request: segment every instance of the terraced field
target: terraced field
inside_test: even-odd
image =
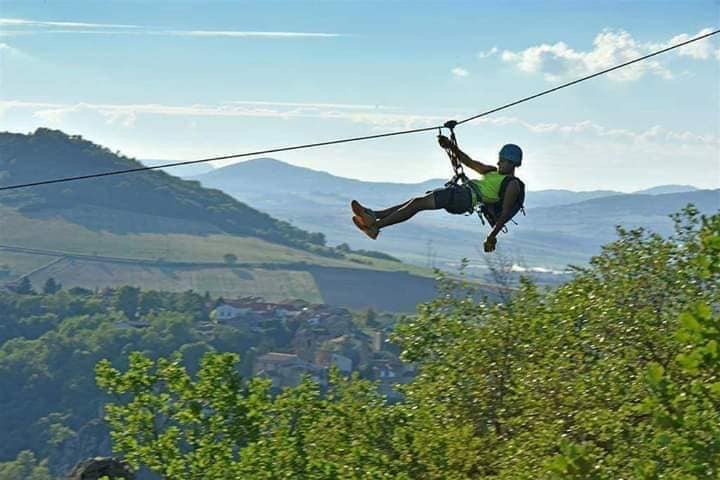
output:
[[[181,233],[113,233],[99,229],[92,229],[69,222],[61,215],[28,216],[7,208],[0,208],[0,284],[8,284],[26,275],[37,289],[50,277],[67,287],[99,288],[132,285],[147,289],[175,291],[194,290],[228,298],[247,296],[258,296],[274,301],[299,298],[312,302],[327,302],[360,308],[371,307],[383,310],[412,311],[417,303],[429,300],[434,294],[434,282],[431,271],[409,265],[351,254],[343,258],[330,258],[253,238],[216,233],[204,235]],[[237,259],[230,263],[226,262],[224,256],[231,253]]]
[[[34,285],[42,285],[50,276],[64,285],[79,286],[92,289],[100,285],[107,287],[118,287],[124,285],[134,285],[166,291],[180,291],[193,290],[199,292],[207,291],[214,295],[229,298],[247,296],[259,296],[271,301],[280,301],[290,299],[301,299],[316,303],[322,303],[323,299],[312,274],[304,271],[274,270],[254,268],[206,267],[173,267],[153,266],[82,260],[71,258],[62,258],[59,262],[28,276]]]

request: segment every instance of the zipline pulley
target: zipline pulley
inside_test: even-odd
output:
[[[447,148],[443,147],[449,158],[453,169],[454,175],[446,184],[446,186],[453,185],[464,184],[468,182],[469,180],[465,174],[462,165],[457,156],[456,150],[451,147]],[[442,134],[441,128],[447,128],[449,131],[449,138],[453,146],[456,148],[458,147],[457,140],[454,129],[458,124],[458,122],[454,120],[446,121],[442,127],[438,128],[439,136],[443,135]]]

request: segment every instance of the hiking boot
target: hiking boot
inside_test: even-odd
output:
[[[360,217],[356,215],[352,219],[357,228],[364,232],[371,239],[375,240],[379,234],[379,229],[374,225],[370,227],[365,226],[362,221]]]
[[[366,227],[371,227],[375,224],[376,220],[376,215],[372,210],[362,206],[360,203],[355,200],[351,200],[351,208],[355,216],[358,217],[362,224]]]

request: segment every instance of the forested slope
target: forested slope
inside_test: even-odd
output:
[[[128,222],[116,212],[131,212],[138,215],[173,219],[175,222],[164,222],[166,232],[188,233],[186,229],[192,227],[191,233],[212,233],[223,232],[236,235],[252,236],[297,247],[325,244],[323,234],[307,232],[252,208],[217,190],[203,188],[198,182],[182,180],[162,171],[149,171],[143,173],[106,177],[0,192],[0,203],[17,208],[24,214],[41,214],[51,211],[79,224],[121,233],[129,230]],[[60,131],[41,128],[30,134],[0,133],[0,186],[28,183],[44,180],[143,167],[141,163],[76,136],[69,136]],[[146,221],[146,232],[158,228]],[[107,215],[117,217],[117,221],[108,221]]]
[[[368,382],[338,378],[326,396],[311,381],[273,398],[267,382],[255,379],[246,385],[237,374],[235,355],[207,355],[196,377],[172,360],[154,361],[141,354],[131,354],[129,366],[100,362],[97,380],[106,391],[126,397],[107,406],[116,451],[137,467],[143,465],[170,479],[272,478],[347,479],[619,479],[716,479],[720,466],[720,319],[716,313],[720,298],[720,214],[701,221],[690,209],[679,223],[677,236],[670,240],[638,230],[625,231],[568,284],[552,292],[542,292],[529,283],[503,305],[476,303],[462,285],[449,284],[436,301],[419,307],[418,314],[399,327],[395,337],[404,350],[404,358],[421,366],[418,378],[404,387],[405,401],[389,405]]]

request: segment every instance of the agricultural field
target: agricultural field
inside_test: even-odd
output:
[[[322,297],[312,274],[303,271],[275,270],[252,268],[161,267],[81,260],[69,258],[64,258],[58,262],[29,276],[33,285],[40,286],[50,277],[67,286],[76,286],[93,289],[99,285],[112,288],[128,285],[137,285],[145,288],[166,291],[185,291],[208,292],[213,296],[232,298],[248,296],[260,296],[269,301],[279,301],[291,299],[301,299],[315,303],[322,303]]]

